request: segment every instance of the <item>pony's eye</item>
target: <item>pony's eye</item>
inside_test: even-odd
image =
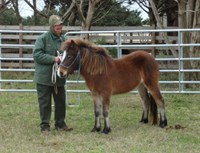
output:
[[[72,56],[71,55],[67,55],[67,58],[71,58]]]

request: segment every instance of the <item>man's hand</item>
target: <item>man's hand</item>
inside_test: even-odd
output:
[[[54,58],[54,62],[59,64],[61,62],[61,58],[58,56]]]

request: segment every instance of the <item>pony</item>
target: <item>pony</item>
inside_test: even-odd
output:
[[[85,80],[86,84],[90,91],[93,98],[94,104],[95,123],[92,132],[101,132],[101,116],[103,113],[104,121],[104,127],[101,133],[108,134],[111,130],[109,120],[109,113],[110,101],[111,95],[125,93],[130,91],[137,87],[140,96],[143,102],[143,110],[142,117],[140,122],[147,123],[151,121],[153,125],[157,124],[158,120],[158,116],[157,105],[160,110],[160,120],[159,127],[164,128],[167,124],[167,119],[165,113],[164,99],[161,94],[159,87],[159,67],[153,56],[148,53],[144,51],[136,51],[129,54],[119,59],[115,59],[111,57],[106,49],[86,40],[78,39],[66,40],[61,46],[61,51],[63,51],[63,55],[57,71],[57,75],[62,78],[62,77],[66,77],[66,78],[76,70],[78,70]]]

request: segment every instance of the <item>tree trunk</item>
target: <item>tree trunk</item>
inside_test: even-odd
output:
[[[85,31],[89,31],[91,27],[92,20],[95,12],[95,8],[101,0],[89,0],[87,13],[85,14],[87,14],[86,17],[84,16],[83,11],[84,7],[83,6],[84,2],[85,1],[81,0],[79,5],[78,2],[75,0],[72,1],[76,4],[76,5],[79,15],[82,21],[82,30]],[[82,35],[82,38],[85,39],[89,39],[89,35],[87,33],[86,35]]]
[[[68,10],[66,10],[68,11],[64,13],[63,17],[63,21],[64,21],[70,18],[71,14],[72,14],[75,7],[76,7],[75,2],[76,1],[72,1],[72,2]]]
[[[179,2],[178,5],[178,24],[179,28],[186,28],[186,8],[187,0],[179,0],[181,1],[177,1]]]
[[[34,11],[34,24],[37,25],[37,14],[36,7],[37,9],[36,0],[33,0],[33,7],[35,8]]]
[[[193,17],[191,25],[192,28],[200,28],[200,4],[199,0],[195,0],[193,1],[194,5],[193,10],[194,10],[193,15]],[[200,42],[200,32],[191,32],[190,40],[192,44],[199,44]],[[199,53],[200,47],[198,46],[194,47],[190,47],[190,54],[189,52],[190,57],[200,57],[200,51]],[[190,63],[192,68],[195,69],[200,68],[200,61],[192,61],[191,59]],[[200,78],[200,74],[198,73],[192,73],[194,74],[192,79],[197,80],[199,80]]]
[[[179,8],[178,10],[179,28],[199,28],[200,26],[200,4],[199,0],[180,0],[178,4]],[[183,43],[189,43],[193,44],[200,43],[200,32],[186,32],[184,33],[183,34]],[[194,47],[190,46],[192,47],[184,47],[184,51],[183,49],[184,55],[182,56],[186,57],[190,57],[192,58],[196,57],[200,57],[200,55],[199,51],[200,47]],[[184,64],[184,69],[190,68],[195,69],[196,69],[200,66],[200,62],[199,61],[191,60],[190,63],[185,61]],[[185,75],[184,73],[185,79],[186,80],[199,80],[200,78],[200,77],[199,73],[186,73]],[[187,88],[190,85],[186,85]]]
[[[150,4],[156,20],[157,22],[158,27],[161,27],[159,28],[164,29],[164,27],[161,20],[160,19],[157,9],[153,0],[149,0]],[[163,32],[162,35],[164,39],[167,44],[171,44],[168,38],[167,33]],[[169,48],[171,51],[174,57],[178,57],[178,55],[176,51],[173,47],[169,47]]]

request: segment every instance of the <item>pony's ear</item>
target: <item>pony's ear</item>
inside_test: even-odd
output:
[[[71,39],[71,44],[74,44],[75,43],[73,39]]]
[[[74,40],[71,40],[70,46],[71,48],[75,48],[75,44]]]

